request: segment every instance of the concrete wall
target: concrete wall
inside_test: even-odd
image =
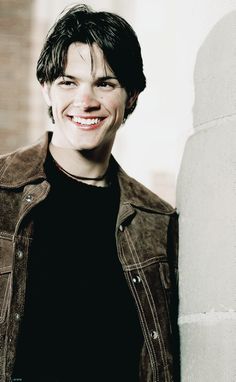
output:
[[[180,259],[179,263],[180,281],[180,305],[179,320],[181,339],[182,382],[236,382],[236,281],[236,126],[236,11],[229,13],[216,24],[204,41],[198,53],[194,72],[195,96],[193,111],[194,134],[187,140],[178,179],[177,196],[177,205],[180,216]]]

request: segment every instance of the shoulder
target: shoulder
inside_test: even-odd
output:
[[[35,143],[28,146],[22,147],[12,152],[6,154],[0,155],[0,186],[13,187],[17,187],[25,184],[38,177],[42,177],[44,173],[43,170],[43,164],[46,156],[48,144],[47,143],[47,134],[42,137]]]
[[[171,214],[175,212],[175,208],[171,206],[168,202],[152,191],[144,185],[135,179],[131,177],[129,177],[130,181],[130,183],[134,192],[135,200],[136,203],[140,205],[146,206],[147,208],[156,209],[158,213],[159,212],[162,212],[167,214]]]
[[[148,210],[151,212],[162,213],[160,214],[171,215],[176,213],[176,209],[173,207],[166,201],[153,192],[140,182],[127,174],[121,167],[117,164],[118,171],[117,169],[118,178],[120,186],[121,194],[121,202],[130,204],[138,208]]]

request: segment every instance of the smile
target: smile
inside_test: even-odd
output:
[[[98,117],[94,118],[84,118],[77,116],[71,116],[70,118],[75,125],[83,129],[89,130],[90,129],[94,129],[100,126],[101,122],[105,119],[103,118]]]
[[[73,118],[72,116],[72,121],[78,123],[82,124],[83,125],[93,125],[99,123],[101,120],[101,118],[83,118],[74,116]]]

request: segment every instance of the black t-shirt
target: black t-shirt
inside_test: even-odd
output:
[[[13,378],[22,378],[22,382],[85,382],[104,381],[137,382],[139,358],[143,339],[135,305],[124,276],[117,254],[115,238],[115,228],[119,202],[119,186],[114,175],[110,187],[97,187],[73,180],[59,170],[49,154],[46,166],[46,171],[51,187],[48,197],[33,210],[34,230],[34,238],[29,254],[25,312],[21,326]]]

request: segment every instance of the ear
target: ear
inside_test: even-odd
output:
[[[45,82],[41,86],[42,93],[44,98],[46,102],[49,107],[52,106],[50,94],[50,84],[49,84]]]
[[[129,94],[126,102],[126,109],[131,109],[135,102],[138,98],[139,94],[140,93],[136,91],[133,93]]]

